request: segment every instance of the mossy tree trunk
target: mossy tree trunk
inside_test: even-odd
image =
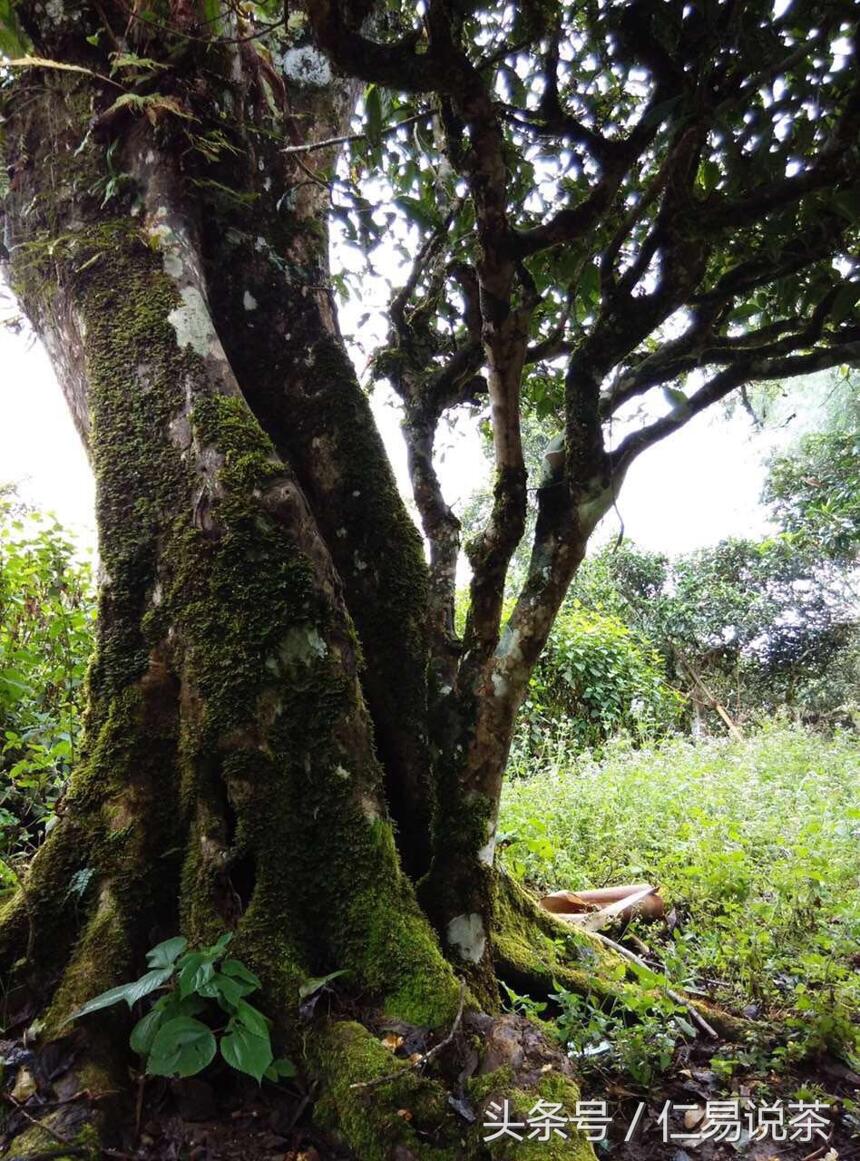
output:
[[[463,732],[492,729],[475,691],[448,718],[430,705],[429,571],[337,329],[328,281],[326,188],[280,150],[292,132],[323,138],[344,128],[355,94],[310,43],[303,46],[304,76],[275,75],[268,59],[235,42],[211,46],[183,33],[180,11],[174,37],[128,41],[170,62],[137,103],[117,101],[102,43],[128,21],[122,9],[67,5],[58,19],[26,4],[19,13],[39,55],[79,69],[32,68],[19,76],[6,99],[5,154],[13,176],[5,211],[12,286],[49,351],[95,470],[102,573],[96,655],[91,669],[85,746],[56,827],[34,860],[26,885],[0,916],[0,961],[18,996],[43,1003],[42,1040],[70,1034],[63,1020],[91,995],[138,975],[146,948],[180,930],[193,944],[232,929],[237,953],[260,975],[279,1037],[321,1083],[320,1112],[362,1158],[504,1156],[449,1106],[445,1081],[412,1073],[367,1095],[349,1085],[391,1071],[394,1061],[373,1035],[383,1018],[446,1033],[461,1005],[457,975],[470,968],[469,1021],[495,1005],[489,924],[492,904],[487,847],[513,712],[499,720],[482,791],[462,813]],[[565,1058],[505,1017],[507,1055],[496,1050],[477,1094],[485,1103],[506,1094],[576,1096]],[[90,1087],[113,1088],[125,1062],[125,1035],[117,1018],[91,1018],[77,1030]],[[335,970],[366,1016],[364,1023],[321,1017],[308,1037],[297,1021],[301,979]],[[90,884],[79,908],[69,912],[69,885],[84,870]],[[571,1139],[551,1155],[590,1156],[589,1147]],[[492,1040],[497,1016],[476,1028]]]

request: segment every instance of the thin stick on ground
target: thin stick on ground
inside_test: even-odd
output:
[[[357,1082],[350,1085],[350,1089],[370,1089],[400,1079],[406,1072],[419,1069],[427,1064],[446,1048],[451,1043],[458,1031],[462,1020],[466,991],[465,981],[461,979],[458,1010],[450,1030],[445,1038],[405,1067],[397,1072],[374,1078],[365,1082]]]
[[[709,1023],[691,1004],[687,999],[669,987],[665,987],[665,993],[672,1000],[685,1008],[691,1019],[701,1030],[714,1039],[719,1039],[719,1035]],[[611,948],[624,958],[647,971],[653,971],[642,958],[608,937],[597,931],[591,931],[592,936]]]
[[[63,1153],[76,1156],[83,1155],[88,1151],[75,1144],[73,1140],[62,1135],[50,1126],[33,1115],[18,1101],[10,1093],[0,1093],[0,1097],[8,1102],[20,1114],[35,1127],[42,1131],[63,1147]],[[121,1161],[131,1161],[129,1155],[117,1150],[102,1148],[101,1151],[104,1156]],[[43,1150],[41,1155],[46,1155]]]

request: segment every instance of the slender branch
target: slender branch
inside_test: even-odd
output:
[[[350,1089],[372,1089],[391,1082],[401,1079],[406,1072],[423,1068],[451,1044],[461,1026],[466,994],[466,988],[465,981],[461,979],[458,1009],[452,1025],[447,1035],[429,1050],[403,1068],[393,1073],[377,1077],[365,1082],[357,1082],[350,1085]]]
[[[285,154],[302,154],[367,139],[367,131],[363,131],[333,137],[317,141],[285,147],[280,151]],[[383,129],[380,135],[384,137],[391,136],[401,129],[433,116],[432,111],[427,110],[412,115]]]
[[[806,353],[770,359],[748,358],[718,374],[692,395],[685,404],[678,405],[667,415],[649,424],[627,437],[610,456],[613,476],[623,476],[635,458],[645,450],[687,424],[694,416],[726,396],[744,382],[796,376],[830,368],[845,363],[857,363],[860,359],[860,335],[857,328],[851,328],[849,341]]]

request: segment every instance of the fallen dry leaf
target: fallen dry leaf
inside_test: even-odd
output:
[[[699,1106],[685,1110],[684,1116],[684,1124],[686,1129],[691,1130],[697,1127],[703,1120],[705,1116],[705,1109]]]

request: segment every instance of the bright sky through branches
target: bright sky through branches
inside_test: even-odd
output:
[[[649,548],[677,552],[715,542],[728,535],[757,535],[766,528],[765,515],[758,502],[764,456],[784,435],[779,432],[754,433],[747,418],[739,412],[727,421],[719,414],[706,413],[638,461],[631,470],[618,501],[627,537]],[[94,488],[90,470],[43,348],[31,338],[0,327],[0,480],[19,482],[22,496],[33,504],[51,510],[88,543],[94,543]],[[442,449],[441,471],[447,496],[460,510],[487,468],[476,436],[455,431],[440,441]],[[399,415],[384,389],[377,391],[375,411],[402,488],[408,493],[404,449],[399,430]],[[605,520],[602,538],[617,535],[617,518],[611,514]],[[355,320],[347,310],[345,321],[347,331]]]

